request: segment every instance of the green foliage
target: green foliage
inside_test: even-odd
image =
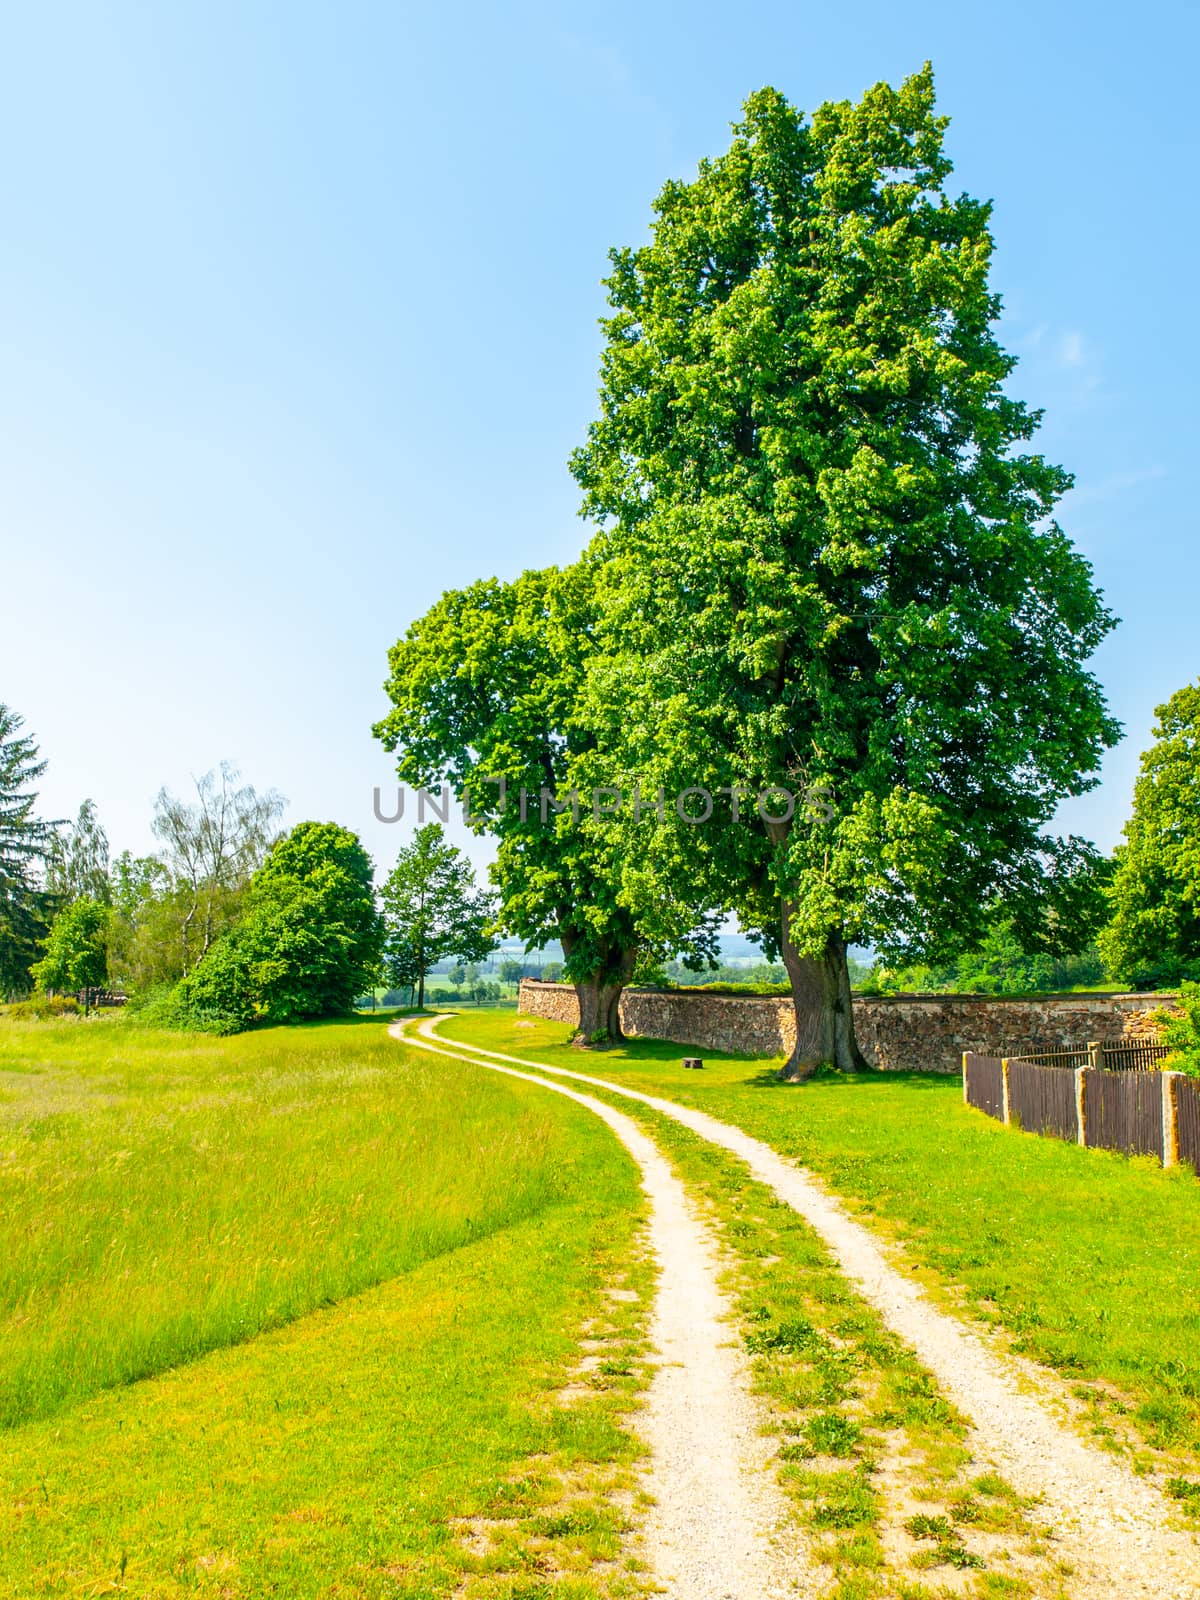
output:
[[[565,976],[572,982],[620,985],[627,981],[639,950],[688,946],[699,916],[693,896],[640,892],[631,876],[622,884],[611,862],[611,839],[570,799],[576,760],[594,745],[596,735],[585,718],[584,689],[599,618],[590,567],[524,573],[511,584],[489,580],[444,596],[391,650],[387,691],[394,709],[373,731],[396,754],[399,777],[412,784],[432,786],[445,780],[469,797],[471,825],[499,840],[492,876],[500,892],[499,926],[537,948],[556,937],[565,952]]]
[[[72,996],[38,993],[8,1007],[6,1014],[9,1021],[42,1021],[77,1016],[81,1010],[77,1002]]]
[[[110,973],[114,982],[135,996],[173,983],[182,976],[180,926],[187,913],[188,892],[173,885],[167,867],[155,857],[135,857],[126,850],[113,861],[109,875],[112,909],[109,944]]]
[[[71,991],[102,988],[106,985],[108,972],[107,944],[109,921],[108,907],[98,900],[85,897],[76,899],[59,912],[44,943],[45,955],[32,967],[32,975],[40,990]]]
[[[1072,956],[1057,956],[1024,947],[1010,920],[996,917],[978,948],[938,966],[914,965],[892,968],[879,963],[863,976],[860,986],[862,993],[942,992],[1016,995],[1020,994],[1051,993],[1096,986],[1104,981],[1103,963],[1094,947]]]
[[[352,1008],[353,998],[377,973],[383,933],[375,898],[372,861],[353,832],[334,823],[301,823],[275,843],[251,884],[249,913],[235,934],[252,964],[256,1005],[264,1019],[279,1022],[343,1014]]]
[[[1124,830],[1125,842],[1118,849],[1110,892],[1111,922],[1100,937],[1104,960],[1119,981],[1141,988],[1175,984],[1185,977],[1200,978],[1200,684],[1185,686],[1157,709],[1153,744],[1142,756],[1132,815]]]
[[[54,833],[46,866],[46,887],[58,904],[65,905],[81,898],[89,898],[107,905],[110,901],[109,850],[107,835],[99,820],[94,800],[87,799],[81,804],[76,820]]]
[[[1161,1014],[1162,1030],[1162,1042],[1170,1046],[1175,1053],[1164,1063],[1164,1067],[1200,1078],[1200,982],[1184,982],[1181,987],[1178,1005],[1183,1015]]]
[[[256,998],[256,976],[247,945],[239,930],[235,929],[217,941],[191,972],[146,1011],[144,1019],[152,1024],[219,1035],[230,1035],[244,1031],[260,1014]]]
[[[500,984],[481,980],[477,980],[461,989],[456,987],[445,988],[438,986],[430,989],[427,998],[430,1005],[471,1003],[477,1006],[498,1003],[502,997]]]
[[[375,903],[372,862],[353,832],[331,823],[304,822],[276,842],[250,885],[247,912],[241,921],[211,946],[194,970],[182,979],[161,1019],[174,1025],[222,1033],[236,1032],[255,1019],[278,1023],[345,1014],[352,1009],[355,996],[375,978],[382,940],[382,927]]]
[[[53,842],[53,827],[36,816],[37,784],[46,767],[31,736],[20,733],[24,719],[0,701],[0,998],[24,993],[30,985],[30,969],[50,919],[50,907],[38,879]]]
[[[765,823],[750,798],[735,823],[728,799],[715,827],[668,826],[624,841],[624,874],[643,895],[705,880],[710,904],[732,904],[746,927],[782,929],[801,957],[837,966],[845,941],[872,944],[893,960],[935,955],[983,934],[987,912],[1000,899],[1029,946],[1069,939],[1094,877],[1095,851],[1045,832],[1062,798],[1087,791],[1117,730],[1086,662],[1113,624],[1086,564],[1051,517],[1070,475],[1025,448],[1039,419],[1006,388],[1016,362],[996,341],[988,206],[947,190],[950,168],[928,68],[895,90],[881,83],[856,103],[824,104],[808,121],[773,89],[752,96],[728,152],[660,192],[651,242],[612,253],[600,413],[572,464],[589,513],[604,525],[593,546],[602,621],[587,715],[600,751],[588,776],[642,787],[809,791],[790,819]]]
[[[432,966],[451,954],[469,961],[485,959],[496,946],[492,926],[497,911],[490,896],[476,888],[472,868],[463,853],[445,839],[441,825],[433,822],[415,830],[411,844],[401,850],[381,892],[384,910],[384,971],[392,984],[417,986],[419,1004],[423,1004],[425,979]],[[466,978],[461,966],[449,975],[455,987]]]
[[[158,901],[156,923],[174,922],[171,978],[188,973],[213,942],[243,914],[249,881],[262,863],[273,838],[275,823],[285,807],[282,797],[273,790],[261,795],[250,785],[240,785],[238,768],[226,761],[195,781],[195,800],[182,800],[163,788],[157,796],[152,827],[162,846],[161,860],[168,872],[171,891]],[[169,951],[166,940],[156,939],[158,968]]]

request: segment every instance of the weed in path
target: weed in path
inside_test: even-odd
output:
[[[967,1425],[940,1393],[935,1381],[837,1271],[822,1242],[793,1210],[752,1179],[743,1163],[660,1114],[640,1106],[635,1111],[711,1213],[729,1247],[729,1280],[767,1425],[779,1439],[779,1476],[809,1534],[813,1555],[827,1569],[835,1600],[915,1600],[936,1596],[1026,1596],[1060,1600],[1065,1574],[1025,1502],[997,1474],[981,1471],[966,1445]]]

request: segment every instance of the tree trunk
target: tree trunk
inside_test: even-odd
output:
[[[809,1078],[822,1064],[845,1072],[864,1072],[871,1068],[857,1046],[845,940],[839,931],[830,931],[823,956],[815,958],[799,955],[790,936],[791,905],[785,901],[782,908],[781,946],[784,964],[788,974],[796,1020],[796,1043],[780,1075],[797,1082]]]
[[[619,1043],[624,1037],[619,1019],[619,1002],[625,983],[625,976],[611,977],[596,974],[574,985],[579,1005],[579,1024],[574,1042],[582,1045]]]
[[[417,1005],[417,1009],[424,1010],[425,974],[422,970],[419,974],[418,984]]]
[[[572,1042],[580,1046],[616,1044],[624,1040],[619,1014],[620,997],[632,974],[637,958],[637,949],[624,949],[601,945],[594,970],[585,978],[572,980],[578,1001],[579,1023]],[[572,932],[562,927],[559,938],[568,961],[578,944]]]

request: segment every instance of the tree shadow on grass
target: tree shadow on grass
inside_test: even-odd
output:
[[[778,1067],[761,1071],[743,1081],[745,1086],[760,1089],[777,1089],[815,1093],[832,1089],[844,1092],[863,1091],[888,1091],[898,1086],[924,1090],[936,1090],[944,1092],[949,1088],[961,1089],[961,1080],[954,1074],[905,1071],[875,1071],[855,1074],[820,1070],[807,1080],[798,1081],[781,1077]]]

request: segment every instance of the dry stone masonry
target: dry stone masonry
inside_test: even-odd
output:
[[[1175,996],[1138,994],[1096,995],[1085,994],[1024,999],[971,995],[907,995],[855,998],[855,1024],[861,1050],[874,1065],[885,1070],[929,1070],[959,1073],[964,1050],[999,1056],[1063,1049],[1084,1049],[1090,1041],[1143,1036],[1155,1030],[1151,1018],[1156,1007],[1172,1005]],[[723,995],[702,991],[625,990],[619,1014],[624,1032],[738,1054],[787,1055],[794,1041],[794,1017],[790,999],[784,996]],[[572,986],[524,979],[520,987],[520,1012],[577,1026],[578,1007]]]

